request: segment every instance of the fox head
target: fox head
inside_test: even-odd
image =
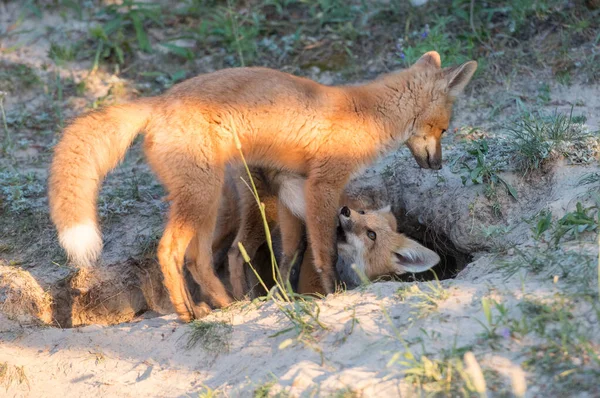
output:
[[[410,239],[396,231],[396,220],[389,206],[379,210],[361,211],[352,210],[344,206],[338,212],[339,223],[337,233],[338,260],[336,267],[342,281],[350,288],[358,286],[361,281],[360,274],[365,275],[370,281],[384,275],[423,272],[433,267],[440,261],[440,257],[433,251]],[[353,263],[358,271],[352,268]]]
[[[464,89],[471,79],[477,68],[477,61],[470,61],[454,67],[441,68],[441,62],[439,54],[433,50],[426,53],[411,67],[396,74],[391,74],[383,77],[383,83],[397,93],[402,93],[398,100],[400,112],[405,115],[412,111],[411,119],[406,126],[398,126],[403,132],[406,143],[420,167],[428,169],[441,169],[442,163],[441,137],[448,128],[451,116],[452,106],[455,99]],[[403,79],[407,75],[411,79]]]

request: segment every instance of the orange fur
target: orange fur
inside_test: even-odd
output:
[[[337,266],[343,281],[350,285],[359,284],[362,276],[372,281],[384,275],[423,272],[438,264],[441,259],[436,253],[404,235],[397,232],[397,222],[389,207],[383,209],[358,212],[345,207],[340,210],[339,215],[338,239],[337,244],[339,259]],[[353,265],[358,271],[352,270]]]
[[[370,280],[375,280],[383,276],[408,272],[423,272],[438,263],[440,259],[437,254],[416,242],[397,232],[397,221],[390,207],[376,210],[347,210],[349,215],[345,216],[339,211],[340,227],[345,233],[338,232],[337,247],[342,261],[338,261],[338,270],[345,278],[346,284],[352,287],[358,283],[360,278],[351,267],[354,264],[363,267],[364,274]],[[239,253],[237,242],[242,242],[255,267],[265,268],[254,262],[254,256],[261,245],[266,242],[263,221],[257,204],[249,188],[243,183],[233,184],[242,178],[247,179],[246,171],[241,169],[230,169],[226,177],[228,188],[224,190],[218,217],[216,232],[213,241],[213,250],[222,250],[222,232],[237,236],[230,250],[229,262],[230,276],[234,297],[242,298],[247,292],[244,260]],[[266,215],[271,232],[283,223],[274,205],[283,195],[279,194],[289,174],[281,171],[250,168],[261,202],[266,203]],[[298,292],[304,294],[325,294],[319,276],[314,267],[311,252],[306,250],[300,270]],[[341,202],[355,209],[361,208],[359,202],[347,196],[344,191]],[[262,276],[263,280],[270,280],[272,273],[267,265],[268,272]],[[368,230],[376,233],[376,238],[373,242],[367,235]],[[290,214],[285,202],[281,203],[286,214]],[[294,239],[301,240],[302,229]],[[403,266],[408,266],[411,270],[406,270]]]
[[[333,292],[335,276],[335,216],[341,193],[351,175],[387,151],[406,141],[421,167],[441,168],[440,135],[448,127],[453,100],[467,84],[476,68],[474,60],[455,68],[441,69],[438,53],[426,53],[412,68],[388,74],[363,85],[330,87],[302,78],[264,68],[234,68],[201,75],[175,85],[162,95],[108,108],[81,116],[67,127],[56,149],[50,172],[49,196],[51,217],[57,227],[61,244],[78,265],[89,265],[97,259],[101,245],[96,213],[96,198],[102,179],[122,158],[133,139],[141,131],[145,131],[145,153],[152,168],[168,191],[171,204],[168,222],[158,247],[158,256],[170,297],[179,316],[185,321],[206,313],[206,305],[195,305],[186,291],[182,276],[185,252],[193,239],[197,258],[189,268],[195,280],[203,287],[210,302],[217,306],[227,305],[231,300],[212,268],[211,238],[214,232],[226,165],[240,161],[236,142],[240,143],[250,165],[277,169],[282,168],[306,177],[305,199],[308,237],[316,269],[326,292]]]

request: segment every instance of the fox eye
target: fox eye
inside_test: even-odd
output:
[[[362,215],[366,214],[365,213],[365,211],[363,210],[358,210],[357,212]]]
[[[375,241],[377,236],[375,232],[371,230],[368,230],[367,233],[368,238],[372,240],[373,241]]]

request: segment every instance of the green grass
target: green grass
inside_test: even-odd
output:
[[[587,373],[600,375],[598,371],[600,364],[600,347],[589,340],[589,332],[583,324],[576,321],[577,317],[572,311],[573,304],[569,300],[559,299],[547,302],[536,300],[525,300],[519,306],[523,314],[521,320],[517,323],[513,322],[511,326],[516,333],[525,336],[531,333],[541,338],[541,342],[530,347],[526,351],[526,359],[524,365],[527,369],[541,373],[557,375],[557,380],[573,376],[573,370],[576,374]]]
[[[276,383],[276,380],[272,380],[258,386],[253,392],[253,398],[268,398],[270,395],[271,390]]]
[[[352,389],[348,387],[346,387],[338,390],[326,396],[329,398],[357,398],[361,397],[361,395]]]
[[[4,105],[4,99],[7,93],[0,91],[0,114],[2,125],[4,136],[2,147],[3,152],[8,153],[11,149],[13,144],[12,141],[12,137],[10,131],[8,127]]]
[[[464,186],[469,182],[474,185],[484,185],[484,196],[489,200],[491,208],[495,216],[499,217],[501,214],[501,207],[498,195],[498,187],[502,187],[508,195],[514,199],[518,199],[518,194],[516,190],[510,183],[499,175],[505,169],[504,160],[491,156],[489,140],[483,138],[467,143],[466,154],[459,157],[453,162],[452,171],[461,174],[461,180]]]
[[[425,317],[437,310],[439,302],[446,300],[449,296],[449,292],[441,285],[439,281],[435,280],[436,281],[425,282],[417,284],[408,284],[398,289],[397,293],[402,301],[406,301],[411,308],[411,313],[414,317],[419,318]]]
[[[203,386],[202,389],[198,395],[198,398],[215,398],[223,396],[223,395],[219,390],[215,390],[210,388],[207,386]]]
[[[58,43],[53,42],[50,44],[50,48],[48,52],[48,56],[57,64],[61,65],[67,62],[75,60],[77,54],[77,50],[76,46],[70,45],[62,45]]]
[[[569,156],[569,151],[574,146],[583,142],[589,135],[580,122],[581,120],[574,117],[571,110],[570,114],[555,113],[550,115],[539,113],[523,113],[521,118],[508,127],[507,134],[509,138],[507,142],[511,151],[515,154],[516,166],[517,170],[527,173],[540,169],[552,160],[561,155]]]
[[[153,53],[158,44],[183,63],[208,55],[215,56],[223,66],[260,65],[306,69],[316,66],[323,70],[333,70],[358,75],[356,64],[366,56],[373,60],[387,58],[391,67],[411,65],[423,52],[434,49],[441,53],[444,66],[475,59],[481,63],[476,73],[489,79],[515,74],[515,64],[525,64],[540,68],[553,68],[557,77],[568,83],[579,69],[591,77],[600,75],[597,58],[588,45],[598,40],[599,19],[581,4],[572,5],[566,0],[521,1],[511,0],[485,5],[467,0],[453,0],[447,8],[432,1],[421,7],[413,7],[407,2],[320,0],[262,0],[250,2],[231,0],[222,2],[190,0],[166,7],[151,3],[126,0],[123,4],[98,7],[84,7],[76,2],[65,0],[52,5],[36,6],[30,1],[23,5],[23,15],[40,17],[46,8],[55,10],[66,19],[73,16],[93,24],[86,39],[73,44],[54,42],[50,51],[51,58],[58,63],[76,59],[92,59],[94,70],[102,64],[112,65],[117,70],[131,67],[139,52]],[[164,33],[158,38],[150,34],[150,29],[158,29]],[[177,39],[187,40],[191,45],[179,45]]]
[[[394,353],[388,362],[387,367],[393,369],[398,369],[404,377],[404,381],[414,388],[416,395],[437,396],[470,396],[474,394],[483,394],[486,389],[485,378],[474,356],[470,351],[466,352],[454,349],[447,351],[442,358],[435,358],[424,353],[420,354],[415,354],[394,324],[384,309],[384,315],[396,338],[403,345],[404,350]],[[464,363],[461,356],[465,359]]]
[[[220,353],[229,351],[231,336],[233,332],[233,328],[229,323],[218,321],[195,320],[189,324],[190,331],[188,333],[187,349],[190,349],[199,344],[206,351],[212,353]]]
[[[453,65],[457,65],[476,58],[474,55],[474,44],[472,36],[457,35],[451,34],[452,30],[450,26],[455,20],[453,16],[436,17],[431,22],[431,28],[427,24],[422,30],[413,32],[406,41],[401,41],[398,47],[399,56],[406,67],[413,64],[419,59],[421,55],[428,51],[435,50],[440,54],[444,66]],[[478,69],[479,73],[482,68],[481,64]]]
[[[535,224],[532,227],[533,236],[536,241],[549,244],[553,244],[555,248],[562,242],[575,239],[579,240],[583,236],[599,231],[600,219],[600,198],[596,198],[595,203],[586,206],[580,202],[577,202],[574,210],[566,213],[558,220],[553,221],[553,214],[548,210],[543,210],[537,215]]]
[[[280,388],[277,388],[278,391],[276,393],[273,391],[278,383],[277,377],[272,373],[270,375],[270,380],[256,386],[252,394],[252,398],[266,398],[270,397],[275,398],[286,398],[291,397],[291,394],[285,390]]]
[[[496,341],[500,339],[505,330],[499,330],[505,324],[508,313],[508,308],[504,303],[499,303],[495,300],[487,297],[481,298],[482,308],[485,318],[485,323],[475,319],[483,327],[484,331],[480,336],[494,348]]]
[[[555,248],[546,246],[535,246],[531,248],[523,248],[513,247],[514,254],[511,258],[498,261],[497,266],[507,278],[511,277],[521,271],[529,272],[535,275],[546,275],[550,277],[555,277],[561,282],[560,289],[575,296],[598,298],[597,270],[596,265],[597,255],[586,251],[559,247]]]
[[[593,173],[588,173],[580,179],[579,184],[584,185],[591,185],[590,190],[587,192],[593,195],[600,195],[600,172],[591,172]]]
[[[583,234],[587,232],[597,232],[600,224],[600,201],[596,204],[585,208],[580,202],[577,202],[575,211],[566,213],[562,218],[557,221],[557,224],[553,234],[554,241],[556,245],[562,240],[566,238],[571,238],[578,239]]]
[[[133,0],[124,0],[122,5],[107,5],[100,10],[100,14],[105,17],[106,23],[97,24],[90,29],[88,39],[95,50],[92,70],[97,69],[101,61],[113,63],[118,66],[125,64],[127,57],[132,57],[135,50],[149,53],[153,50],[147,30],[149,26],[162,26],[162,18],[163,14],[160,6],[156,4],[137,2]]]
[[[45,199],[46,189],[45,183],[34,173],[23,174],[6,170],[0,171],[0,208],[11,213],[22,215],[30,214],[41,207],[42,203]]]
[[[12,63],[5,61],[0,61],[0,91],[4,91],[9,93],[20,92],[24,90],[33,88],[42,84],[41,80],[35,69],[28,65],[24,64]]]

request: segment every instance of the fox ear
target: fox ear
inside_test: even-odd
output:
[[[435,69],[440,69],[441,67],[441,59],[439,53],[435,51],[429,51],[423,55],[416,61],[415,65],[431,66],[437,68]]]
[[[396,266],[398,275],[406,272],[417,273],[426,271],[439,263],[440,259],[439,255],[433,251],[425,247],[413,240],[405,238],[403,244],[394,251],[392,255],[392,261]]]
[[[375,211],[387,221],[392,231],[397,231],[397,221],[395,216],[391,211],[391,204],[390,206],[389,204],[384,207]]]
[[[450,96],[455,97],[462,93],[462,92],[471,79],[476,70],[478,65],[476,61],[469,61],[457,67],[447,69],[445,72],[445,76],[447,80],[448,88]]]
[[[389,204],[377,210],[378,213],[387,213],[391,212],[391,205]]]

